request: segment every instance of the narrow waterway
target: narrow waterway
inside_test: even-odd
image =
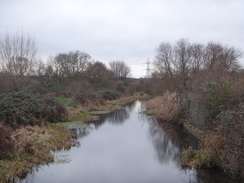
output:
[[[80,147],[74,147],[67,151],[55,153],[56,162],[48,165],[41,166],[34,170],[23,180],[16,180],[16,182],[23,183],[102,183],[194,183],[230,182],[226,178],[218,172],[210,171],[197,171],[193,169],[184,169],[180,166],[179,157],[181,150],[189,145],[197,146],[197,141],[188,134],[168,124],[163,124],[159,123],[150,117],[140,113],[144,107],[142,101],[138,101],[126,106],[121,109],[103,116],[99,120],[79,128],[74,128],[71,130],[79,136]]]

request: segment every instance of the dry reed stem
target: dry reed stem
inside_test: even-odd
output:
[[[152,110],[156,113],[156,117],[159,119],[167,121],[171,121],[172,120],[176,117],[179,112],[180,108],[180,105],[177,96],[176,92],[171,93],[168,91],[167,91],[162,95],[164,96],[159,96],[152,99],[146,102],[146,107],[151,110]]]

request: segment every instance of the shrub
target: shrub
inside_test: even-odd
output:
[[[75,95],[74,100],[76,105],[85,105],[85,106],[93,104],[91,105],[97,105],[104,104],[104,99],[102,98],[100,93],[98,92],[94,92],[84,91],[82,92],[81,92]]]
[[[121,95],[119,92],[115,91],[105,91],[103,92],[102,93],[102,98],[106,100],[114,100],[118,99]]]
[[[13,150],[14,146],[13,142],[11,138],[11,132],[12,132],[11,128],[3,126],[4,125],[0,124],[0,159],[5,158],[9,158],[10,155],[12,150]]]
[[[75,96],[75,97],[74,101],[79,104],[86,104],[86,103],[90,101],[88,100],[94,99],[97,97],[95,95],[91,95],[91,93],[85,92],[81,92],[79,93]]]
[[[244,149],[244,128],[243,124],[244,118],[244,104],[240,104],[235,107],[231,106],[226,110],[222,111],[216,118],[217,123],[219,124],[218,128],[205,136],[202,143],[202,147],[211,158],[212,161],[214,162],[226,172],[230,175],[237,179],[243,179],[244,175],[244,153],[243,155]]]
[[[221,162],[220,163],[221,167],[227,172],[234,176],[234,177],[238,176],[239,177],[244,178],[244,127],[243,123],[244,119],[244,103],[240,103],[240,104],[234,107],[230,107],[229,109],[224,111],[219,114],[217,119],[221,125],[223,144],[223,151],[220,157]]]
[[[55,97],[55,99],[67,107],[72,107],[73,103],[74,103],[72,98],[61,97],[59,96],[60,97]]]
[[[12,93],[4,95],[0,95],[0,121],[5,124],[15,128],[24,125],[34,125],[46,122],[56,122],[61,121],[66,119],[68,115],[67,109],[59,102],[49,97],[41,95],[36,95],[25,93]]]
[[[202,145],[206,152],[211,156],[212,160],[218,164],[220,167],[221,161],[221,157],[223,154],[224,142],[223,135],[221,131],[222,130],[218,130],[208,134],[203,138]]]
[[[171,93],[167,91],[167,92],[164,93],[163,96],[159,96],[149,100],[149,101],[146,102],[146,107],[151,110],[155,112],[157,118],[165,121],[169,121],[176,120],[178,117],[180,113],[180,104],[176,93]]]
[[[211,121],[215,120],[215,119],[220,112],[226,109],[231,105],[235,104],[237,102],[236,98],[235,93],[229,81],[221,81],[219,82],[210,82],[204,85],[201,89],[202,90],[200,94],[199,102],[204,112],[206,121]]]
[[[190,146],[182,152],[181,157],[181,165],[187,167],[201,168],[202,167],[211,167],[210,158],[208,154],[207,154],[205,150],[199,149],[201,150],[195,150]]]

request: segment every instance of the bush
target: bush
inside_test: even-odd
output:
[[[211,158],[212,161],[214,162],[226,172],[230,175],[237,179],[244,179],[244,153],[243,155],[244,149],[244,128],[243,124],[244,118],[244,104],[240,104],[234,107],[232,106],[228,109],[221,112],[216,118],[217,123],[219,124],[218,128],[205,136],[202,143],[202,147]]]
[[[229,109],[224,111],[219,114],[217,119],[221,125],[222,136],[221,136],[223,140],[223,148],[220,157],[221,162],[220,163],[221,167],[227,172],[235,177],[239,177],[244,178],[244,127],[243,123],[244,119],[244,103],[240,103],[240,104],[234,107],[230,107]]]
[[[9,158],[10,155],[14,147],[14,144],[11,138],[11,132],[12,132],[11,128],[3,126],[4,125],[0,124],[0,159],[5,158]]]
[[[121,95],[119,92],[115,91],[104,91],[106,92],[102,92],[102,98],[106,100],[114,100],[118,99]]]
[[[34,125],[46,122],[56,122],[61,121],[66,119],[68,115],[67,109],[59,102],[49,97],[41,95],[36,95],[25,93],[12,93],[4,95],[0,95],[0,121],[5,124],[15,128],[24,125]]]
[[[60,97],[56,97],[54,98],[65,106],[68,107],[72,107],[74,102],[72,98]]]
[[[196,168],[207,167],[211,167],[211,161],[209,156],[206,152],[206,151],[201,149],[199,150],[195,150],[191,147],[188,148],[184,150],[183,151],[181,155],[181,165],[185,167],[192,167]]]
[[[204,112],[206,121],[211,121],[215,120],[215,119],[220,112],[226,109],[231,105],[235,104],[237,102],[236,98],[235,93],[229,81],[221,81],[219,82],[210,82],[203,86],[202,89],[199,100],[200,105],[201,105]]]
[[[163,96],[153,98],[146,102],[146,107],[151,110],[155,112],[157,118],[166,121],[172,121],[178,119],[179,115],[181,111],[180,108],[180,104],[178,99],[176,93],[171,93],[167,91],[167,92],[164,93]]]
[[[86,105],[88,103],[100,103],[102,102],[99,96],[96,95],[96,93],[80,92],[80,93],[76,95],[74,101],[77,103],[75,104],[79,104]]]

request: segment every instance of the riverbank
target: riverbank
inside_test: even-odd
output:
[[[38,167],[38,165],[51,163],[55,160],[51,152],[62,149],[68,149],[73,146],[77,145],[76,136],[71,134],[68,129],[63,126],[52,124],[43,126],[28,126],[18,129],[11,131],[9,128],[9,136],[6,136],[7,139],[8,137],[10,149],[7,156],[0,159],[0,182],[13,182],[15,177],[23,178],[31,171],[33,167]],[[3,129],[4,127],[0,128]]]
[[[190,123],[187,119],[183,124],[183,126],[187,131],[198,139],[201,140],[204,136],[204,132]]]
[[[76,135],[72,134],[65,125],[62,125],[63,121],[59,123],[48,123],[44,125],[24,126],[24,125],[20,128],[15,129],[8,127],[5,125],[0,125],[0,128],[2,144],[0,146],[1,153],[0,162],[0,182],[13,182],[14,178],[17,177],[21,178],[26,176],[32,169],[34,167],[38,167],[38,165],[47,164],[53,162],[54,158],[52,152],[57,150],[64,149],[68,149],[73,146],[77,145]],[[138,100],[144,100],[151,97],[147,95],[134,95],[136,96],[122,97],[116,100],[108,101],[105,102],[104,105],[94,105],[86,112],[80,110],[79,105],[77,108],[71,107],[67,107],[69,115],[69,121],[83,121],[81,122],[91,121],[96,116],[102,114],[106,111],[110,111],[115,110],[128,103]]]
[[[183,126],[188,132],[196,137],[200,140],[199,149],[195,150],[191,147],[182,150],[181,161],[182,166],[194,168],[215,168],[217,167],[221,169],[234,180],[243,180],[244,175],[243,170],[243,113],[244,106],[242,103],[234,105],[222,110],[213,120],[206,119],[200,122],[194,121],[191,120],[190,112],[195,115],[194,111],[189,111],[193,109],[182,106],[182,99],[174,93],[165,92],[163,96],[154,98],[148,101],[146,105],[148,110],[153,114],[154,113],[156,118],[167,123],[170,123]],[[200,115],[204,115],[202,110]]]
[[[69,110],[69,116],[68,121],[73,122],[73,121],[86,122],[90,121],[96,118],[96,116],[101,114],[110,112],[118,109],[122,106],[129,103],[133,102],[137,100],[146,100],[152,98],[152,97],[146,94],[136,94],[138,95],[129,96],[125,96],[115,100],[108,100],[101,104],[102,103],[95,103],[97,104],[92,103],[86,104],[82,106],[83,105],[78,105],[74,107],[70,107]]]

